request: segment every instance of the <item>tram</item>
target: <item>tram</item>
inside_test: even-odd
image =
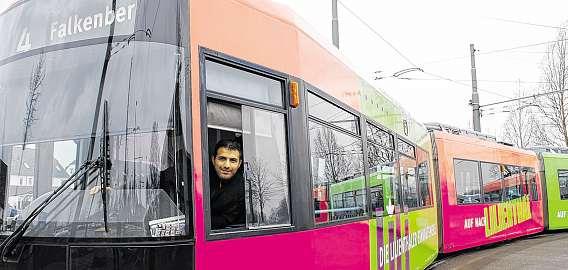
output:
[[[519,237],[538,233],[544,230],[543,203],[543,187],[539,173],[539,163],[536,153],[495,142],[495,138],[478,133],[435,123],[426,124],[431,133],[434,150],[434,161],[436,168],[436,182],[440,197],[438,208],[440,220],[440,253],[448,253],[498,242]]]
[[[333,46],[318,40],[311,30],[290,9],[271,1],[243,0],[92,0],[88,1],[20,0],[0,15],[0,29],[6,33],[0,45],[0,195],[1,224],[0,269],[329,269],[424,269],[438,254],[438,224],[430,138],[425,127],[413,119],[399,105],[356,73]],[[243,221],[217,225],[215,195],[226,185],[213,179],[222,178],[216,163],[221,141],[230,141],[233,146],[224,152],[237,151],[235,172],[223,180],[234,181]]]

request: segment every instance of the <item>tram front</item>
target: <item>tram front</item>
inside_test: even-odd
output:
[[[187,0],[88,0],[75,1],[53,0],[20,0],[0,15],[0,28],[3,33],[0,51],[0,236],[2,240],[0,269],[191,269],[193,264],[193,242],[190,155],[188,96]]]

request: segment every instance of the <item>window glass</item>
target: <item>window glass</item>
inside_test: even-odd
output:
[[[398,149],[398,153],[399,152],[413,158],[415,157],[415,147],[399,139],[397,142]]]
[[[533,168],[528,168],[527,172],[526,173],[526,177],[528,180],[530,188],[531,200],[534,201],[538,201],[539,199],[539,193],[538,186],[536,180],[536,175]]]
[[[329,124],[352,132],[357,134],[359,133],[358,122],[358,118],[354,115],[346,111],[331,103],[326,101],[319,97],[309,92],[308,93],[308,100],[309,112],[310,116],[317,118]]]
[[[0,227],[2,233],[10,234],[34,209],[81,166],[85,160],[92,160],[98,157],[102,126],[102,104],[96,101],[108,101],[111,165],[107,206],[109,233],[101,234],[103,206],[101,194],[90,190],[101,184],[97,173],[78,181],[74,188],[68,188],[39,215],[26,233],[30,237],[105,238],[157,237],[186,235],[192,224],[185,224],[185,202],[192,199],[184,197],[184,182],[191,174],[188,170],[189,158],[184,140],[185,99],[178,98],[185,95],[184,56],[183,48],[156,42],[145,42],[127,39],[115,41],[109,62],[105,63],[106,41],[102,44],[89,40],[66,49],[61,48],[29,56],[19,55],[8,63],[0,66],[0,165],[5,185],[0,192],[6,200],[0,203],[4,214],[2,220],[10,225]],[[101,74],[105,74],[104,91],[101,87]],[[90,139],[94,132],[97,139]]]
[[[244,162],[247,218],[247,228],[290,224],[288,178],[286,132],[285,122],[283,114],[243,106],[242,109]]]
[[[456,196],[458,204],[469,204],[478,203],[482,202],[481,198],[479,173],[478,162],[474,161],[470,161],[464,160],[454,159],[454,173],[456,189]]]
[[[258,75],[212,61],[207,60],[205,64],[206,74],[206,86],[207,90],[242,98],[264,103],[271,104],[282,107],[283,102],[282,85],[281,81]]]
[[[371,209],[374,216],[380,216],[394,213],[394,205],[398,205],[398,198],[393,191],[393,185],[396,180],[394,172],[394,147],[392,135],[368,123],[367,124],[367,158],[369,165],[369,184],[371,192]]]
[[[404,190],[404,201],[405,207],[410,208],[415,208],[419,206],[418,202],[418,190],[416,178],[416,160],[408,158],[402,155],[399,161],[400,165],[400,177]]]
[[[315,203],[324,207],[316,211],[316,215],[324,213],[328,215],[328,220],[318,220],[316,217],[316,222],[320,222],[338,220],[353,217],[365,215],[365,202],[363,199],[360,205],[357,204],[353,191],[357,190],[361,192],[364,198],[365,182],[363,177],[362,146],[360,139],[332,129],[319,124],[311,120],[309,126],[312,175],[312,179]],[[344,208],[339,208],[330,203],[330,197],[344,192]]]
[[[427,152],[417,147],[417,164],[418,162],[417,170],[418,184],[420,196],[419,197],[420,203],[419,201],[420,206],[429,206],[433,205],[433,195],[431,185],[430,174],[429,176],[430,170],[428,161],[429,157]]]
[[[484,200],[486,203],[495,202],[500,202],[502,199],[502,183],[503,185],[501,170],[502,165],[490,163],[481,162],[481,173],[483,181],[482,180],[483,186]]]
[[[286,136],[285,120],[283,114],[253,108],[246,106],[230,105],[208,102],[208,114],[210,161],[209,179],[210,189],[211,224],[212,229],[256,228],[279,225],[290,225],[290,220]],[[234,121],[237,117],[241,121]],[[243,126],[236,126],[239,122]]]
[[[368,141],[373,143],[376,145],[381,146],[385,148],[392,149],[394,149],[394,140],[392,135],[387,132],[380,129],[371,124],[367,123],[367,137]]]
[[[503,169],[503,174],[504,196],[504,200],[506,201],[515,199],[520,197],[523,195],[522,190],[520,172],[520,168],[517,166],[506,165],[502,167]]]
[[[559,170],[558,173],[558,177],[560,194],[560,198],[561,200],[565,200],[568,199],[568,171],[566,170]]]

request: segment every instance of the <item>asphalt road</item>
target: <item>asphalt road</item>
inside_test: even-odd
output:
[[[562,232],[558,233],[547,233],[502,243],[483,248],[463,252],[440,258],[427,269],[443,270],[447,269],[456,270],[482,269],[489,270],[506,270],[510,269],[514,270],[535,269],[541,270],[552,269],[556,270],[561,269],[568,269],[568,232]]]

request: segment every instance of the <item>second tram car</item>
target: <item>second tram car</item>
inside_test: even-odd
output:
[[[447,253],[484,245],[540,232],[544,230],[542,187],[538,173],[538,159],[534,152],[520,149],[498,143],[486,136],[438,124],[428,124],[433,140],[440,200],[439,208],[441,221],[440,226],[440,252]]]

